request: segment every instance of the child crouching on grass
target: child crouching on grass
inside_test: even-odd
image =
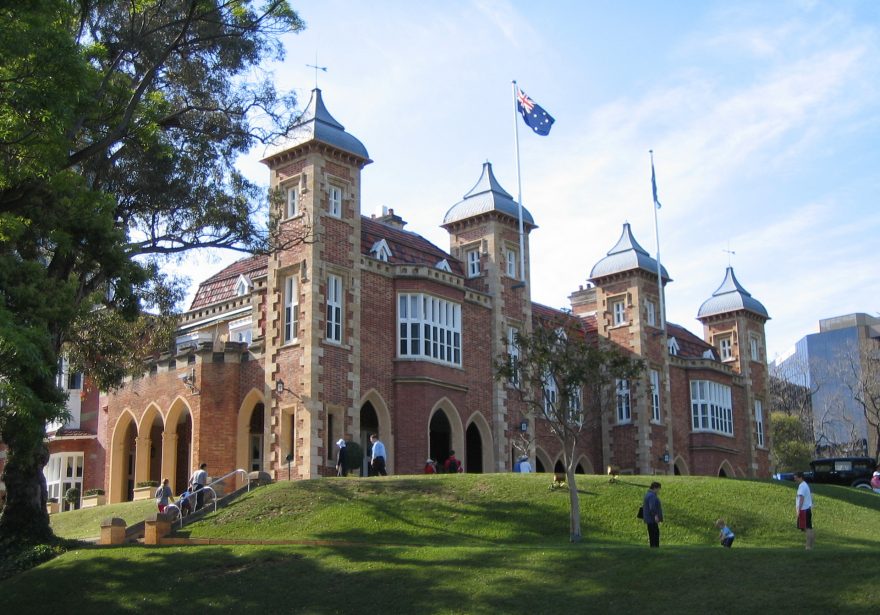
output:
[[[727,525],[723,519],[719,518],[715,523],[715,527],[720,530],[719,538],[720,542],[723,547],[730,548],[735,538],[734,534]]]

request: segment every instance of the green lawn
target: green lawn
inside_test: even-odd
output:
[[[627,477],[615,485],[600,477],[579,477],[585,540],[573,546],[567,542],[567,492],[548,490],[549,476],[504,474],[373,479],[331,479],[277,484],[258,490],[184,531],[190,536],[341,541],[323,545],[80,548],[0,584],[3,603],[26,613],[56,613],[68,610],[122,613],[166,611],[201,612],[207,609],[239,613],[559,613],[773,613],[778,612],[863,614],[880,610],[880,571],[878,567],[880,496],[849,489],[821,486],[815,488],[816,550],[804,552],[801,533],[794,529],[794,484],[691,477],[663,477],[661,495],[666,515],[660,550],[648,550],[644,527],[634,516],[650,477]],[[714,518],[726,515],[738,537],[732,550],[715,544]]]
[[[103,519],[110,517],[118,517],[124,519],[129,526],[144,519],[147,514],[156,511],[156,505],[153,499],[107,505],[91,508],[57,513],[50,516],[50,522],[53,530],[57,536],[72,539],[82,539],[95,538],[100,535],[100,524]]]

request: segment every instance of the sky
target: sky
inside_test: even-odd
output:
[[[277,88],[294,91],[305,107],[316,79],[313,63],[327,68],[316,75],[327,110],[365,145],[373,162],[362,171],[361,208],[365,216],[392,207],[412,230],[448,251],[450,237],[440,226],[445,214],[478,180],[483,162],[490,161],[500,185],[517,198],[514,121],[519,121],[522,201],[539,226],[530,235],[532,300],[554,307],[569,307],[568,296],[586,283],[592,268],[615,244],[628,221],[639,244],[656,256],[649,150],[653,150],[659,196],[660,257],[673,280],[666,288],[667,319],[702,335],[696,311],[721,283],[730,264],[741,284],[766,307],[772,319],[766,325],[768,360],[784,354],[800,338],[818,330],[818,320],[855,311],[878,315],[880,207],[880,2],[870,0],[686,1],[573,1],[455,0],[416,2],[409,0],[292,0],[308,27],[301,33],[285,37],[286,60],[270,66]],[[535,136],[513,113],[512,80],[557,120],[548,137]],[[187,266],[194,285],[241,254],[193,258]],[[261,146],[238,162],[252,180],[268,186],[268,172],[259,162],[266,150]]]

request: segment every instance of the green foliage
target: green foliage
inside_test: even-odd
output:
[[[813,456],[814,447],[810,428],[804,424],[803,419],[798,415],[791,415],[781,412],[773,412],[770,416],[771,454],[778,471],[794,471],[807,469]]]
[[[64,497],[65,502],[72,504],[78,503],[80,499],[80,490],[75,487],[71,487],[65,492]]]
[[[159,482],[154,480],[149,480],[145,481],[140,481],[136,483],[135,487],[137,488],[158,487]]]
[[[105,495],[105,491],[99,488],[90,489],[86,490],[83,494],[84,497],[95,496]]]
[[[73,546],[70,541],[53,541],[49,543],[30,543],[13,540],[0,540],[0,581],[35,567],[58,556]]]
[[[46,498],[41,476],[43,431],[47,422],[65,419],[64,396],[53,382],[59,355],[66,351],[75,370],[89,372],[90,384],[106,391],[139,370],[150,355],[168,348],[174,329],[174,310],[183,295],[181,285],[160,274],[162,259],[202,246],[263,251],[275,240],[265,225],[266,194],[235,169],[236,158],[259,142],[267,142],[288,129],[297,110],[292,96],[278,95],[261,64],[284,55],[279,36],[303,29],[303,24],[286,0],[220,2],[216,0],[87,2],[83,0],[34,0],[0,5],[0,247],[0,399],[0,437],[10,448],[4,478],[10,495],[0,520],[0,535],[48,532],[48,519],[40,513]]]

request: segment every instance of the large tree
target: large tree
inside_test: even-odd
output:
[[[579,497],[575,477],[578,444],[585,427],[591,423],[596,426],[601,425],[600,417],[609,410],[615,397],[615,380],[635,378],[643,369],[642,361],[622,351],[606,340],[589,335],[582,322],[568,313],[562,313],[556,318],[538,320],[531,333],[519,333],[504,355],[496,360],[496,375],[516,389],[530,416],[544,422],[561,445],[570,502],[570,542],[578,542],[582,538]]]
[[[265,193],[235,170],[236,158],[258,142],[267,142],[288,130],[294,119],[294,99],[277,94],[263,65],[284,56],[279,36],[304,27],[286,0],[36,0],[0,3],[0,213],[0,437],[10,450],[3,478],[8,498],[0,520],[0,536],[42,540],[52,536],[45,511],[46,489],[41,470],[47,459],[44,436],[46,422],[64,417],[64,396],[53,383],[58,356],[66,351],[93,376],[95,386],[110,387],[137,370],[146,354],[167,339],[172,327],[171,312],[181,289],[161,274],[161,259],[205,246],[255,252],[306,238],[279,236],[275,225],[265,223]],[[143,318],[144,308],[155,308],[156,317]]]

